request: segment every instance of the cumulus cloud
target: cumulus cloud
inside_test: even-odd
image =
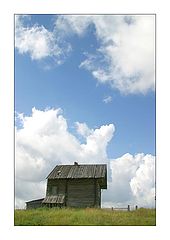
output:
[[[95,129],[90,129],[86,123],[82,123],[76,122],[77,130],[83,137],[85,141],[81,142],[76,136],[69,132],[68,125],[61,109],[53,109],[39,110],[33,107],[31,116],[27,116],[19,113],[17,117],[20,122],[20,127],[16,127],[16,135],[15,178],[16,207],[24,207],[25,201],[43,197],[45,196],[46,186],[46,178],[50,171],[58,164],[71,164],[75,161],[86,164],[99,163],[107,163],[108,169],[108,190],[103,190],[102,197],[102,204],[104,207],[119,206],[125,206],[129,204],[133,205],[154,207],[155,185],[155,178],[154,174],[155,162],[155,157],[151,155],[141,153],[134,156],[128,153],[116,159],[109,159],[107,153],[107,147],[114,135],[115,127],[113,124],[104,125]]]
[[[103,194],[103,206],[107,206],[111,205],[115,207],[118,206],[126,206],[129,204],[133,206],[137,205],[141,207],[155,207],[155,157],[149,154],[139,153],[134,156],[128,153],[127,153],[119,158],[115,159],[110,159],[110,165],[109,169],[111,177],[108,180],[108,189]]]
[[[153,156],[149,155],[147,155],[143,157],[143,160],[137,170],[133,178],[131,179],[130,184],[131,189],[136,202],[141,202],[146,206],[152,203],[152,205],[154,204],[155,190],[155,164]]]
[[[95,35],[100,45],[95,54],[90,53],[80,65],[80,67],[84,68],[91,72],[94,77],[101,83],[109,83],[113,88],[118,89],[121,93],[128,94],[145,93],[151,90],[154,90],[154,84],[155,78],[154,73],[155,41],[154,43],[155,20],[153,15],[139,16],[141,15],[131,16],[99,15],[101,16],[60,16],[56,22],[56,27],[60,26],[60,30],[66,31],[68,30],[80,36],[86,33],[88,27],[92,24],[95,28]]]
[[[32,26],[25,25],[25,19],[30,20],[30,16],[18,15],[16,15],[15,20],[15,46],[20,54],[28,54],[31,56],[32,60],[41,60],[46,58],[49,57],[54,60],[55,63],[59,65],[63,62],[68,55],[71,50],[71,46],[68,42],[67,44],[62,38],[62,41],[59,35],[57,36],[54,31],[51,31],[47,30],[42,24],[41,26],[36,24]]]
[[[46,191],[46,182],[45,180],[37,182],[24,180],[22,178],[22,180],[17,177],[16,176],[15,186],[16,190],[15,203],[15,208],[25,208],[25,201],[30,200],[36,199],[40,199],[40,198],[44,197],[44,195]]]
[[[93,133],[93,130],[89,129],[86,123],[81,123],[77,122],[75,123],[76,127],[77,133],[79,133],[81,136],[86,137]]]
[[[84,125],[87,129],[81,131],[85,138],[86,142],[82,144],[74,135],[69,132],[66,119],[63,117],[61,109],[49,109],[42,111],[32,108],[32,116],[25,116],[24,114],[20,114],[17,116],[22,124],[21,128],[16,128],[16,154],[15,158],[16,182],[16,204],[38,197],[43,197],[45,193],[45,184],[44,180],[51,170],[58,164],[73,164],[74,160],[80,163],[104,163],[108,162],[106,148],[114,133],[114,124],[104,125],[99,128],[89,130],[88,134],[84,132],[89,128],[83,124],[77,123],[80,131]]]

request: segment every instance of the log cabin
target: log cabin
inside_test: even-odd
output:
[[[101,189],[107,189],[107,164],[79,164],[76,162],[74,162],[74,165],[57,165],[51,172],[47,177],[47,183],[46,194],[45,198],[38,200],[30,201],[31,202],[26,202],[28,208],[45,206],[50,207],[82,207],[80,208],[90,207],[101,208]],[[35,201],[36,205],[34,207],[34,201]]]

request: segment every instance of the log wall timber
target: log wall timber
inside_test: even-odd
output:
[[[97,179],[48,179],[47,187],[47,191],[46,195],[48,196],[53,195],[53,188],[57,188],[56,194],[64,194],[65,196],[65,204],[63,205],[70,207],[100,207],[101,194],[101,190]]]
[[[96,193],[95,190],[95,180],[93,179],[75,179],[71,180],[71,178],[68,182],[68,199],[67,206],[74,207],[93,207],[96,205],[95,198]]]
[[[59,179],[48,179],[47,187],[47,191],[46,195],[48,196],[52,195],[53,191],[53,188],[57,187],[56,188],[56,194],[65,194],[66,192],[66,184],[67,180],[63,179],[57,180]]]
[[[96,195],[96,199],[95,203],[96,207],[101,207],[101,189],[99,184],[97,180],[96,181],[96,185],[95,189]]]

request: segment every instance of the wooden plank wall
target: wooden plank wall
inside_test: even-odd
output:
[[[73,180],[69,179],[68,184],[68,193],[67,206],[74,207],[92,207],[94,206],[95,194],[95,183],[94,179],[75,179]]]
[[[27,202],[26,205],[26,209],[38,208],[42,207],[42,200],[38,201],[37,200],[35,201]]]
[[[96,181],[96,205],[95,203],[96,207],[101,207],[101,189],[99,184],[97,180]]]
[[[52,188],[53,186],[57,186],[57,194],[65,194],[66,192],[66,181],[68,180],[62,179],[49,179],[47,185],[47,190],[46,194],[47,196],[52,195]]]
[[[57,186],[57,194],[65,194],[65,199],[66,201],[65,205],[69,207],[100,207],[101,205],[101,191],[99,183],[98,183],[97,179],[48,179],[47,188],[47,193],[46,191],[47,196],[51,195],[52,193],[52,186]]]

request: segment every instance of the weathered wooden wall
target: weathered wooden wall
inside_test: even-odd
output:
[[[57,186],[57,190],[56,194],[66,194],[66,181],[68,180],[62,179],[48,179],[47,185],[47,189],[46,194],[47,196],[52,195],[53,195],[52,192],[53,187]]]
[[[93,179],[87,180],[89,179],[77,179],[71,180],[71,178],[68,182],[68,193],[67,206],[74,207],[91,207],[95,205],[95,186],[94,181]]]
[[[69,207],[100,207],[101,205],[101,191],[100,186],[98,183],[97,179],[48,179],[46,196],[50,196],[48,195],[53,195],[53,187],[57,185],[57,190],[56,194],[64,194],[65,196],[65,205]]]
[[[97,180],[96,181],[96,207],[101,207],[101,189],[99,184]]]

